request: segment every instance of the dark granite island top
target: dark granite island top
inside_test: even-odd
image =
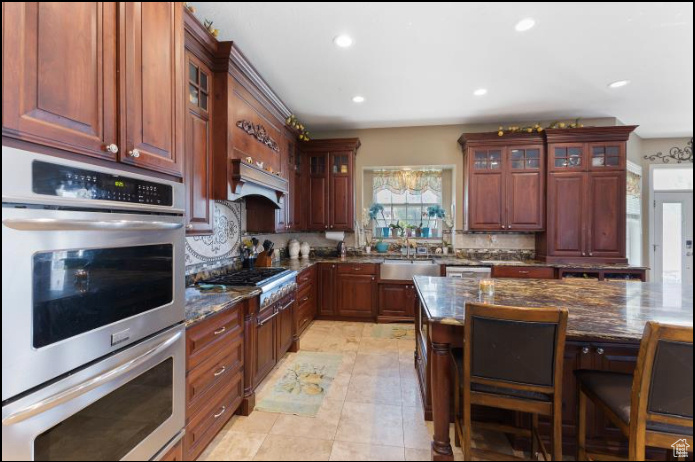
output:
[[[494,304],[525,307],[542,306],[566,307],[569,312],[567,336],[571,338],[586,338],[621,341],[639,342],[646,322],[652,320],[667,323],[693,325],[693,285],[631,282],[606,282],[575,280],[505,279],[495,279],[495,294],[491,298],[479,295],[478,282],[473,280],[416,276],[414,281],[426,315],[431,322],[455,325],[463,325],[465,303],[474,301]]]

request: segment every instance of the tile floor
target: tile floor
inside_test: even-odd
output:
[[[413,362],[414,340],[372,338],[371,323],[315,321],[302,336],[300,346],[302,350],[343,353],[343,362],[316,418],[255,411],[248,417],[234,416],[201,456],[199,460],[284,460],[419,461],[430,460],[430,445],[433,426],[423,420],[422,407]],[[475,432],[474,446],[515,454],[505,436],[501,434]],[[263,398],[264,389],[284,372],[283,365],[292,354],[288,353],[258,389],[257,402]],[[457,460],[461,459],[460,449],[454,448]]]

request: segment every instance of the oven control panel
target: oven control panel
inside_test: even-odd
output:
[[[61,197],[135,203],[171,207],[173,199],[173,191],[170,185],[128,177],[123,175],[106,173],[46,162],[37,160],[32,163],[32,189],[33,193]]]

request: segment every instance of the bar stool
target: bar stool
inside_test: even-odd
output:
[[[550,456],[538,433],[538,415],[549,416],[552,423],[552,460],[562,460],[562,379],[564,350],[568,313],[566,309],[552,308],[525,308],[469,303],[465,306],[464,344],[463,353],[453,354],[457,372],[456,385],[455,414],[456,444],[462,446],[463,460],[471,460],[473,456],[495,460],[510,456],[471,448],[471,405],[479,405],[533,414],[530,429],[487,423],[474,423],[479,427],[532,438],[532,456],[540,450],[546,461]]]
[[[577,460],[586,460],[590,457],[601,457],[601,454],[588,453],[586,449],[586,401],[588,397],[628,439],[628,460],[645,460],[646,446],[669,449],[678,444],[687,451],[692,451],[693,439],[693,327],[687,327],[648,322],[644,330],[634,375],[612,372],[581,370],[575,371],[578,383],[578,431]]]

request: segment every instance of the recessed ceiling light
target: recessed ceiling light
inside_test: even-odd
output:
[[[334,41],[335,45],[339,47],[344,48],[350,47],[353,43],[353,39],[350,36],[343,34],[335,37],[333,41]]]
[[[359,96],[353,96],[352,101],[355,103],[363,103],[365,100],[366,99],[362,96],[357,95]]]
[[[625,86],[629,84],[630,82],[630,80],[617,80],[619,81],[615,81],[607,85],[611,88],[620,88]]]
[[[515,25],[515,30],[519,32],[523,32],[527,31],[531,29],[535,26],[536,22],[533,18],[525,18],[521,20]]]
[[[481,88],[477,89],[472,93],[476,96],[483,96],[487,94],[488,90],[484,88]]]

